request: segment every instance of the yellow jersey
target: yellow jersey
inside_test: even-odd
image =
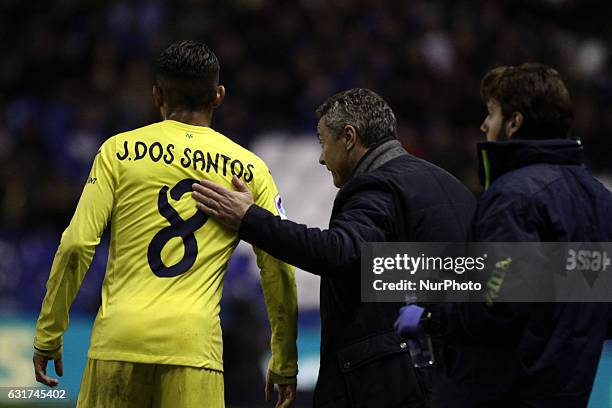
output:
[[[94,323],[88,356],[93,359],[192,366],[222,371],[222,340],[219,314],[224,275],[230,257],[239,240],[237,233],[226,229],[195,208],[191,185],[201,179],[207,179],[233,189],[231,180],[234,175],[243,180],[252,191],[256,204],[278,215],[283,213],[275,184],[265,163],[251,152],[210,128],[190,125],[170,120],[154,124],[111,137],[100,148],[70,224],[64,232],[52,266],[46,293],[36,327],[35,348],[46,351],[61,350],[62,336],[68,325],[68,311],[91,261],[106,225],[110,220],[110,245],[108,263],[102,289],[102,303]],[[254,248],[261,273],[261,282],[272,331],[270,373],[286,377],[297,375],[297,302],[294,268]]]

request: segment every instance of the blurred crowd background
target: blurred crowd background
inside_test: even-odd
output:
[[[483,138],[479,128],[486,111],[479,97],[479,80],[488,69],[500,65],[514,65],[529,61],[542,62],[557,68],[565,79],[575,104],[575,136],[583,140],[590,169],[605,180],[612,171],[612,26],[609,22],[611,3],[585,0],[445,1],[317,0],[285,1],[259,0],[123,1],[81,0],[31,1],[2,0],[0,10],[0,315],[20,312],[37,313],[58,237],[69,221],[98,146],[109,136],[159,120],[151,98],[151,63],[161,50],[177,39],[196,39],[208,43],[221,61],[221,81],[227,88],[226,100],[213,118],[213,127],[246,147],[254,146],[263,135],[273,132],[287,143],[299,137],[301,145],[315,144],[315,108],[334,92],[353,87],[369,87],[385,97],[397,115],[401,141],[408,151],[444,167],[478,193],[475,143]],[[228,346],[244,349],[244,354],[264,355],[266,347],[265,316],[248,305],[260,301],[232,295],[226,303]],[[73,310],[92,314],[97,309],[105,255],[94,261],[93,274]],[[243,358],[230,357],[225,360],[245,386],[260,383],[249,379]],[[241,288],[251,261],[238,256],[232,266]],[[282,177],[294,177],[290,160],[284,168],[272,169]],[[261,333],[245,342],[239,335],[248,324],[248,333]],[[231,331],[232,316],[241,316],[235,333]],[[316,152],[309,163],[315,167]]]
[[[291,1],[247,0],[166,2],[157,0],[139,1],[77,1],[29,2],[5,0],[0,3],[1,22],[0,117],[0,214],[4,228],[64,227],[98,145],[113,134],[159,120],[151,99],[151,62],[164,47],[178,38],[199,39],[209,44],[221,60],[221,79],[228,89],[226,101],[215,117],[213,126],[246,146],[263,131],[280,129],[292,132],[315,129],[314,110],[326,97],[339,90],[357,86],[373,88],[389,101],[399,120],[399,133],[408,151],[440,164],[476,190],[474,143],[482,137],[478,129],[485,111],[479,98],[479,80],[489,67],[537,60],[556,67],[567,81],[575,104],[575,134],[584,139],[590,167],[596,171],[612,171],[612,74],[610,66],[612,31],[606,2],[549,0],[515,1],[447,1],[313,0]]]

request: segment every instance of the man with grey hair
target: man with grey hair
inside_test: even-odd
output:
[[[366,242],[405,241],[465,241],[475,204],[473,196],[460,182],[443,170],[406,152],[397,139],[396,119],[389,105],[375,92],[365,89],[351,89],[332,96],[317,109],[318,122],[317,131],[322,150],[319,162],[330,170],[335,185],[340,189],[335,199],[328,230],[310,228],[278,217],[254,204],[251,192],[245,184],[234,177],[235,192],[205,181],[193,186],[198,208],[226,227],[238,231],[240,238],[280,259],[321,277],[320,302],[322,327],[320,372],[315,392],[314,407],[428,407],[432,385],[430,368],[414,368],[406,344],[392,329],[401,304],[393,303],[361,303],[360,298],[360,264],[362,244]]]

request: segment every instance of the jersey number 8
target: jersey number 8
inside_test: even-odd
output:
[[[158,197],[158,209],[161,215],[169,221],[170,225],[160,230],[153,238],[148,247],[147,257],[149,265],[154,274],[160,277],[175,277],[188,271],[195,263],[198,251],[197,243],[194,232],[205,224],[209,217],[200,211],[184,221],[175,209],[168,203],[168,186],[164,186],[160,191]],[[163,248],[171,239],[179,236],[182,239],[185,249],[183,258],[177,263],[171,266],[166,266],[162,260],[161,253]],[[176,201],[180,199],[184,194],[192,191],[191,185],[198,182],[193,179],[184,179],[177,183],[170,191],[170,196]]]

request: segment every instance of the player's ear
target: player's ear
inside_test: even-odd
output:
[[[506,123],[506,134],[509,140],[513,138],[513,137],[523,124],[524,118],[523,114],[520,112],[513,112],[510,118]]]
[[[350,125],[346,125],[343,130],[342,133],[341,138],[342,136],[346,151],[350,151],[356,145],[358,141],[357,138],[357,132],[354,126]]]
[[[160,87],[156,84],[157,85],[153,85],[152,93],[154,102],[156,107],[160,109],[163,105],[163,93],[161,87]]]
[[[216,94],[212,104],[213,108],[217,108],[222,102],[225,96],[225,87],[222,85],[218,85],[217,88]]]

